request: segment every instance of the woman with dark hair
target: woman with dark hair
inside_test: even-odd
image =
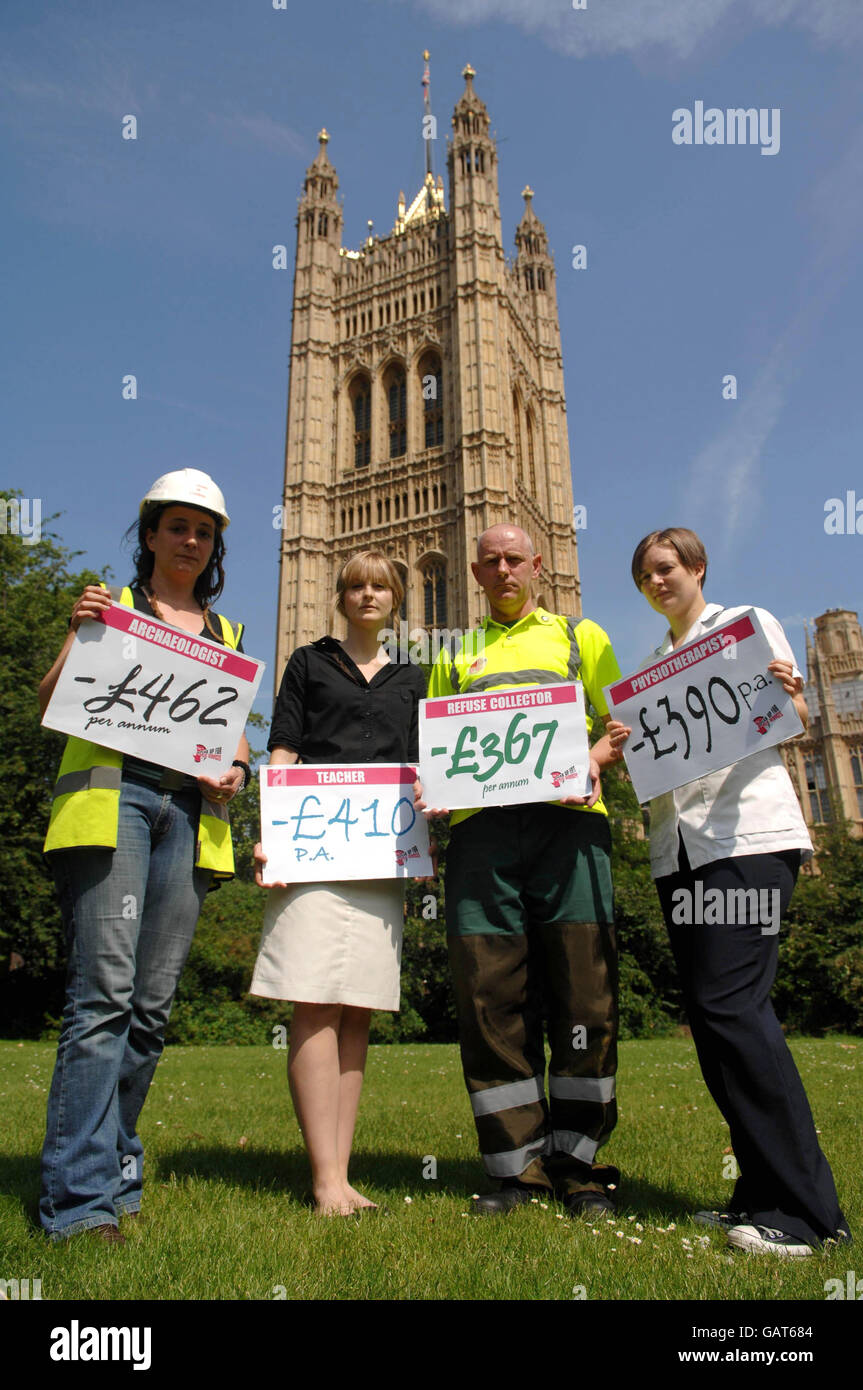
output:
[[[214,879],[231,878],[234,869],[226,805],[248,779],[248,744],[243,736],[233,766],[218,778],[187,776],[70,736],[60,766],[45,846],[57,885],[68,945],[67,997],[50,1095],[42,1163],[41,1222],[54,1240],[92,1229],[109,1243],[123,1243],[118,1218],[137,1215],[141,1205],[143,1148],[135,1129],[163,1045],[171,1004],[205,895]],[[223,532],[229,522],[222,493],[205,473],[187,468],[160,477],[140,503],[134,582],[118,592],[88,584],[72,610],[69,636],[39,688],[40,708],[45,711],[82,619],[96,618],[114,600],[180,629],[241,651],[241,631],[209,608],[223,588]]]
[[[821,1151],[805,1091],[769,998],[777,967],[779,919],[788,907],[803,855],[812,855],[809,835],[779,748],[771,746],[650,801],[651,866],[681,981],[689,1022],[705,1082],[727,1122],[740,1173],[727,1210],[697,1212],[695,1222],[726,1230],[730,1246],[752,1252],[800,1257],[810,1255],[825,1242],[850,1238],[827,1160]],[[708,559],[700,537],[685,527],[651,532],[637,545],[631,566],[634,582],[651,607],[668,620],[668,633],[645,665],[727,623],[747,609],[706,603],[702,591]],[[774,655],[766,668],[792,698],[805,727],[808,718],[801,675],[780,623],[766,610],[755,609]],[[681,919],[680,903],[734,902],[734,912],[723,912],[723,924]],[[615,720],[606,729],[619,756],[631,730]],[[764,914],[765,901],[780,909]],[[746,921],[738,920],[744,902]]]
[[[400,964],[404,911],[403,879],[271,885],[261,943],[250,990],[251,994],[294,1001],[288,1069],[291,1094],[309,1154],[316,1211],[323,1215],[346,1215],[378,1208],[349,1183],[348,1168],[367,1052],[371,1010],[397,1010],[400,1002]],[[396,567],[379,552],[365,551],[347,560],[338,574],[335,608],[347,621],[347,636],[341,641],[328,635],[295,651],[288,662],[277,697],[269,741],[271,764],[320,763],[405,763],[415,766],[418,755],[418,701],[425,696],[425,678],[419,666],[390,662],[380,637],[400,608],[404,592]],[[259,845],[255,856],[261,866],[266,862]]]

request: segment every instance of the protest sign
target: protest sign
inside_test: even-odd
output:
[[[191,776],[219,777],[232,763],[266,664],[217,643],[157,621],[114,602],[96,619],[86,619],[79,627],[42,722],[46,726]]]
[[[753,753],[791,738],[803,729],[792,699],[766,667],[775,658],[755,612],[751,609],[725,625],[660,658],[646,668],[604,688],[612,718],[630,726],[633,731],[624,747],[625,760],[640,803],[732,764]]]
[[[420,778],[427,807],[454,809],[548,801],[567,795],[590,795],[589,760],[582,685],[569,682],[489,692],[431,698],[420,702]]]
[[[260,769],[261,839],[267,862],[262,876],[264,883],[421,877],[433,875],[426,821],[413,809],[415,769],[395,764],[305,765],[266,766]]]

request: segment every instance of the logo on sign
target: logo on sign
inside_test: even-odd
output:
[[[399,866],[404,866],[410,859],[420,859],[420,852],[417,845],[408,850],[402,849],[396,849],[395,852],[396,861]]]
[[[567,780],[571,780],[577,776],[577,769],[572,765],[570,768],[564,771],[552,771],[550,774],[554,788],[558,788]]]
[[[768,732],[770,724],[781,718],[782,714],[778,707],[774,704],[767,712],[764,716],[759,715],[754,717],[754,722],[759,733],[763,735]]]
[[[209,759],[220,761],[222,760],[222,747],[207,749],[205,745],[197,744],[193,758],[196,763],[200,763]]]

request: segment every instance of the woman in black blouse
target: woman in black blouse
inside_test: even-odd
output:
[[[315,1205],[323,1215],[349,1214],[376,1206],[349,1184],[348,1167],[365,1063],[371,1010],[398,1010],[404,888],[402,879],[275,885],[270,894],[250,993],[294,1001],[288,1069],[291,1094],[310,1157]],[[398,611],[405,591],[395,567],[380,553],[366,550],[348,560],[339,573],[335,608],[347,619],[348,633],[342,642],[327,636],[294,652],[283,674],[268,744],[271,764],[384,762],[416,764],[418,756],[418,701],[425,696],[425,677],[416,665],[392,663],[380,645],[380,634]]]

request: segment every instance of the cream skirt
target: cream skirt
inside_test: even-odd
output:
[[[254,995],[300,1002],[340,1003],[362,1008],[398,1011],[400,1000],[400,968],[404,914],[404,880],[388,879],[304,884],[268,891],[261,943],[249,992]]]

